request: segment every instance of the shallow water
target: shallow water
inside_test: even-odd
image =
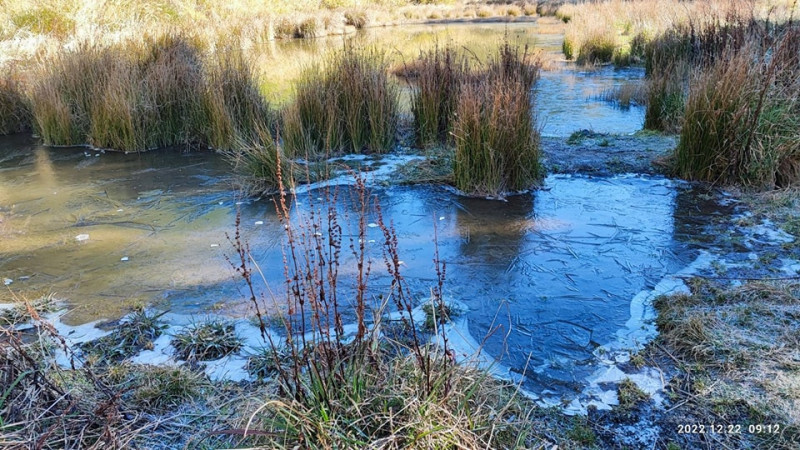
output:
[[[548,136],[568,136],[574,131],[586,129],[601,133],[631,134],[642,128],[645,108],[635,105],[623,110],[597,98],[604,90],[613,88],[626,81],[643,79],[643,69],[630,69],[616,70],[611,66],[590,70],[579,69],[572,63],[564,62],[561,50],[563,34],[539,33],[543,27],[550,30],[560,25],[544,18],[542,27],[536,22],[510,23],[459,23],[428,25],[409,25],[385,28],[371,28],[349,39],[354,39],[364,45],[385,49],[392,66],[415,60],[421,50],[451,44],[456,48],[466,50],[478,64],[483,64],[505,39],[522,47],[528,45],[532,51],[542,51],[554,70],[543,70],[536,88],[537,93],[536,108],[542,134]],[[330,51],[341,47],[344,41],[341,36],[305,40],[276,41],[253,52],[260,55],[256,63],[264,81],[263,90],[271,94],[280,103],[291,97],[291,82],[298,78],[303,68],[319,61]]]
[[[661,278],[687,265],[697,254],[690,247],[706,223],[700,218],[714,211],[726,211],[681,184],[658,178],[627,176],[608,178],[549,176],[542,190],[509,198],[507,202],[462,198],[441,187],[374,187],[386,220],[397,228],[404,273],[414,293],[422,300],[434,282],[432,231],[436,224],[440,257],[447,264],[446,297],[465,305],[471,337],[485,342],[485,350],[513,371],[526,373],[531,385],[576,391],[594,367],[593,349],[612,340],[630,318],[630,300],[643,289],[651,289]],[[272,289],[279,293],[284,275],[280,245],[284,236],[271,200],[241,201],[231,187],[225,162],[211,153],[154,152],[139,155],[101,154],[73,148],[48,149],[31,143],[29,138],[0,138],[0,278],[14,280],[8,287],[29,297],[48,290],[70,301],[66,322],[77,324],[103,318],[116,318],[134,304],[154,304],[181,314],[200,314],[216,310],[231,314],[247,311],[244,290],[224,256],[235,256],[225,234],[233,234],[237,210],[241,211],[241,230]],[[382,286],[381,231],[376,227],[367,229],[375,286]],[[293,215],[305,214],[321,194],[316,190],[297,197]],[[338,207],[343,214],[353,211],[345,200]],[[343,266],[344,284],[351,283]]]

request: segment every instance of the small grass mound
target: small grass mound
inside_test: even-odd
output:
[[[133,356],[143,350],[149,350],[153,348],[153,343],[163,332],[167,327],[160,319],[163,314],[150,313],[142,309],[121,320],[119,324],[111,334],[97,340],[85,343],[81,347],[88,360],[94,364],[107,364],[116,363]]]
[[[384,53],[374,49],[359,49],[348,43],[344,49],[332,55],[321,65],[312,66],[306,69],[296,87],[296,98],[284,113],[283,144],[288,155],[294,157],[312,157],[316,155],[331,153],[382,153],[391,149],[394,143],[399,107],[399,88],[390,80],[387,70],[388,65]]]
[[[196,399],[210,384],[201,373],[193,371],[183,366],[173,367],[130,364],[123,364],[110,367],[104,375],[114,385],[130,391],[126,393],[126,397],[138,408],[151,413],[161,413]]]
[[[460,311],[455,307],[445,302],[439,302],[437,306],[432,302],[430,303],[426,303],[422,308],[425,315],[425,320],[423,324],[423,328],[430,331],[435,330],[439,327],[451,321],[455,317],[459,315]]]
[[[643,391],[630,378],[626,378],[620,382],[617,387],[617,395],[619,403],[619,407],[623,410],[628,411],[638,406],[639,404],[648,400],[649,396]]]
[[[239,351],[242,347],[242,340],[236,333],[234,324],[220,320],[210,320],[205,322],[192,324],[188,326],[182,331],[174,336],[172,343],[176,350],[176,357],[188,361],[200,361],[215,360]]]

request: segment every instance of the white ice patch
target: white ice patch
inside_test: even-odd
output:
[[[781,259],[782,265],[780,270],[784,273],[789,276],[795,276],[800,274],[800,261],[795,260],[791,259]]]
[[[362,162],[362,167],[367,167],[373,170],[371,170],[361,173],[368,185],[374,185],[389,181],[392,175],[401,167],[412,161],[425,159],[425,157],[417,155],[384,155],[377,159],[367,159],[368,155],[347,155],[345,156],[331,159],[329,162],[354,161],[358,161]],[[344,173],[323,181],[298,186],[291,190],[293,194],[301,194],[328,187],[354,185],[354,175],[348,173]]]
[[[655,324],[656,312],[653,306],[653,300],[659,296],[690,292],[683,280],[704,268],[710,267],[717,258],[706,252],[702,252],[695,260],[677,273],[666,276],[651,291],[642,291],[632,299],[630,307],[631,316],[625,327],[617,332],[616,340],[597,348],[594,353],[600,366],[587,380],[589,385],[563,410],[568,414],[586,414],[588,406],[592,405],[601,410],[608,409],[617,404],[616,385],[627,378],[631,379],[638,387],[651,396],[657,406],[664,400],[661,392],[664,387],[664,381],[661,373],[657,369],[646,367],[632,373],[625,373],[619,366],[630,361],[630,355],[639,350],[657,335]]]
[[[769,220],[765,219],[759,225],[744,229],[750,232],[752,241],[753,240],[760,243],[788,243],[793,242],[795,238],[793,236],[781,229],[777,228],[775,224]]]

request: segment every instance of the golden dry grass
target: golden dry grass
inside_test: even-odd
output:
[[[752,11],[755,17],[763,19],[769,18],[773,21],[784,21],[793,15],[797,16],[797,4],[792,0],[732,0],[689,1],[671,0],[607,0],[602,2],[570,3],[562,5],[556,14],[569,18],[565,33],[565,40],[572,45],[574,57],[578,57],[583,49],[584,54],[589,55],[591,48],[596,47],[599,42],[613,43],[612,54],[614,49],[630,53],[632,40],[638,36],[645,39],[649,39],[673,27],[691,23],[695,26],[701,26],[706,21],[712,21],[731,12],[747,15]],[[596,62],[598,58],[585,58],[583,62]],[[611,54],[607,59],[603,59],[598,62],[611,62]]]

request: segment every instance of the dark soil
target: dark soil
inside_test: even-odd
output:
[[[542,161],[548,173],[584,174],[605,176],[623,173],[656,174],[664,174],[663,161],[677,144],[677,136],[655,134],[643,132],[632,135],[615,135],[595,133],[585,130],[573,133],[569,138],[555,137],[543,137],[541,144],[543,155]]]

